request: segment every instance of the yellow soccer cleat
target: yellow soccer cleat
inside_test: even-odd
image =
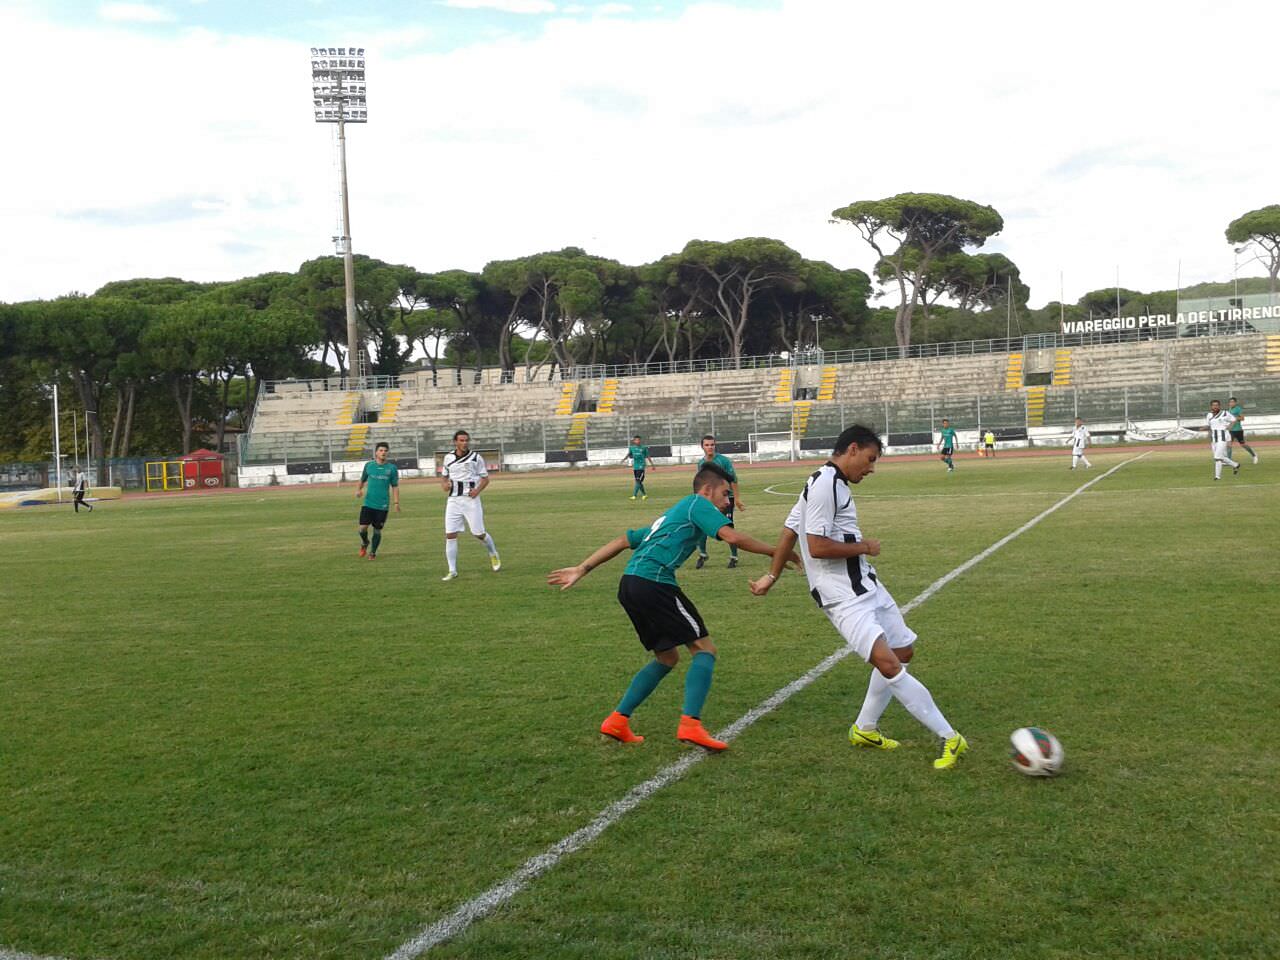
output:
[[[848,735],[850,743],[855,746],[889,750],[897,749],[900,745],[899,741],[884,736],[875,728],[864,730],[858,727],[856,721],[849,729]]]
[[[957,765],[960,755],[968,750],[968,743],[958,731],[955,735],[943,741],[941,755],[933,763],[934,768],[940,770],[949,769]]]
[[[490,556],[491,567],[494,572],[498,572],[501,568],[501,564],[499,555],[495,554]]]

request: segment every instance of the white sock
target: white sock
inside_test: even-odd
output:
[[[892,692],[884,675],[877,669],[873,668],[871,674],[861,710],[855,722],[860,729],[868,730],[877,728],[879,720],[892,697]]]
[[[886,681],[891,692],[916,719],[941,738],[949,738],[956,733],[936,706],[929,690],[919,681],[902,669],[895,677]]]
[[[1218,459],[1215,459],[1214,464],[1214,473],[1215,479],[1221,479],[1222,461]]]
[[[446,544],[445,551],[450,573],[457,573],[457,564],[458,544],[457,539],[447,539]]]
[[[1233,468],[1237,468],[1240,466],[1239,462],[1234,461],[1228,457],[1225,462],[1225,463],[1229,465]]]
[[[1072,460],[1072,465],[1071,469],[1075,469],[1077,467],[1080,460],[1081,459],[1079,455],[1073,455]]]
[[[483,543],[490,556],[496,556],[498,552],[495,543],[490,534],[486,532]]]
[[[1091,462],[1085,457],[1082,454],[1081,457],[1084,463],[1086,468],[1091,468]]]

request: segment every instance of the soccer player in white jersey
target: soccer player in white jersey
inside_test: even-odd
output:
[[[895,601],[882,584],[868,558],[880,555],[880,541],[863,538],[849,487],[872,473],[883,448],[879,437],[868,428],[854,424],[839,435],[831,459],[808,479],[801,497],[790,514],[776,550],[771,570],[750,585],[753,593],[763,596],[779,577],[793,545],[798,542],[811,595],[839,633],[873,668],[861,711],[848,732],[854,745],[892,750],[900,744],[878,732],[879,719],[891,698],[897,698],[908,712],[942,740],[941,754],[934,762],[935,769],[953,768],[968,747],[966,739],[943,717],[926,686],[907,672],[906,665],[912,658],[917,635],[907,626]]]
[[[1221,403],[1217,398],[1210,401],[1210,411],[1205,416],[1206,424],[1195,429],[1208,432],[1210,436],[1212,453],[1214,461],[1214,481],[1221,479],[1221,472],[1224,464],[1231,466],[1234,474],[1238,474],[1241,465],[1230,457],[1231,438],[1230,431],[1232,426],[1237,420],[1236,415],[1221,409]]]
[[[1071,471],[1075,469],[1082,461],[1086,469],[1091,468],[1091,464],[1084,453],[1090,441],[1090,435],[1081,418],[1077,417],[1075,421],[1075,427],[1071,435],[1072,457]]]
[[[449,571],[441,580],[448,581],[457,577],[458,536],[466,525],[474,536],[483,543],[488,553],[492,569],[496,572],[502,568],[494,539],[486,532],[480,495],[489,484],[488,471],[482,455],[469,449],[470,435],[464,430],[457,430],[453,438],[455,450],[445,455],[441,469],[442,487],[448,497],[445,514],[446,557]]]

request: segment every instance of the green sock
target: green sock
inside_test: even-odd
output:
[[[632,496],[638,496],[643,490],[642,486],[637,480],[633,486],[633,492]]]
[[[629,717],[634,711],[655,689],[672,668],[654,659],[635,674],[627,690],[616,708],[617,712]]]
[[[375,529],[375,530],[372,536],[372,543],[370,552],[376,554],[382,538],[381,531]]]
[[[366,529],[360,529],[359,533],[362,544],[367,548],[369,541],[368,533]]]
[[[683,712],[685,716],[699,718],[710,690],[715,663],[715,655],[704,651],[695,654],[686,675]]]

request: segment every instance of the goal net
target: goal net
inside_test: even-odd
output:
[[[781,460],[795,461],[798,456],[798,441],[793,431],[783,431],[779,432],[749,433],[749,459],[751,463],[762,461]]]

